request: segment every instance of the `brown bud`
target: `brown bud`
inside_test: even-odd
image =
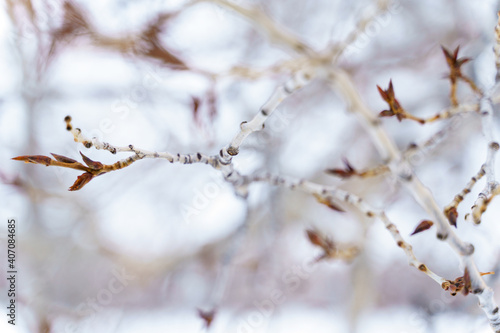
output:
[[[49,157],[41,155],[32,155],[28,156],[20,156],[12,158],[12,160],[24,161],[25,163],[42,164],[48,166],[51,164],[53,160]]]
[[[433,226],[431,225],[435,224],[431,221],[429,220],[425,220],[421,221],[419,225],[418,225],[410,236],[421,232],[427,230]]]
[[[103,168],[103,164],[101,162],[97,162],[92,160],[84,155],[84,154],[80,152],[81,155],[85,164],[91,169],[96,170],[100,170]]]
[[[57,161],[65,163],[78,163],[77,161],[67,157],[60,155],[52,153],[51,154]]]
[[[217,310],[213,309],[209,311],[204,311],[200,309],[198,309],[198,314],[200,318],[204,320],[205,324],[205,328],[207,329],[210,327],[216,313],[216,311]]]
[[[457,227],[457,223],[458,213],[456,207],[452,206],[454,207],[447,208],[444,212],[449,221],[450,225],[454,226],[455,228]]]
[[[69,189],[69,191],[74,191],[79,190],[89,182],[95,176],[88,172],[86,172],[79,176],[75,182]]]
[[[323,246],[323,241],[318,232],[314,230],[308,229],[310,230],[306,230],[307,235],[309,240],[313,245],[322,246]]]

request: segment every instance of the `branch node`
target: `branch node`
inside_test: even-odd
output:
[[[473,254],[475,250],[474,246],[472,244],[468,243],[466,243],[464,248],[463,255],[465,256],[469,256]]]
[[[446,240],[448,236],[448,234],[438,233],[436,237],[438,237],[436,238],[442,241]]]
[[[229,148],[228,146],[227,152],[229,155],[234,156],[238,155],[239,151],[240,150],[236,147],[230,146]]]

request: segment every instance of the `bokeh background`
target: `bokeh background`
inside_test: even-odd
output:
[[[6,304],[6,248],[7,218],[17,220],[18,307],[16,328],[1,320],[1,332],[203,332],[205,323],[198,311],[218,310],[209,330],[216,332],[489,332],[489,325],[474,296],[450,296],[426,276],[411,267],[380,221],[368,220],[350,206],[341,214],[317,203],[314,197],[265,184],[251,184],[248,199],[239,198],[218,172],[207,165],[170,164],[165,160],[142,160],[125,169],[99,177],[77,192],[66,191],[79,175],[78,171],[31,165],[10,160],[14,156],[59,154],[80,160],[79,151],[106,164],[128,155],[116,155],[79,146],[65,129],[64,117],[71,114],[74,126],[90,137],[94,136],[118,146],[134,145],[148,150],[216,154],[236,134],[242,121],[251,119],[275,89],[303,65],[303,56],[272,40],[255,24],[220,1],[144,0],[69,1],[55,0],[3,0],[0,16],[0,234],[2,266],[0,273],[1,304]],[[282,1],[235,0],[230,3],[267,15],[277,24],[319,52],[342,44],[362,20],[369,20],[338,65],[349,73],[364,100],[376,114],[386,107],[375,86],[386,88],[391,77],[400,103],[414,115],[428,118],[449,106],[448,69],[440,47],[454,48],[460,44],[460,55],[474,59],[463,70],[482,87],[488,87],[496,74],[492,49],[499,5],[496,1]],[[266,171],[346,188],[384,211],[410,241],[418,258],[436,273],[452,280],[464,273],[457,258],[447,245],[436,240],[434,230],[408,237],[420,220],[430,218],[390,175],[367,179],[341,180],[324,173],[325,169],[342,167],[342,157],[361,169],[383,163],[368,135],[349,112],[343,99],[319,78],[284,101],[266,123],[266,129],[247,138],[234,162],[241,174]],[[479,116],[473,113],[456,119],[452,132],[433,149],[411,161],[420,177],[444,208],[485,162],[487,143],[482,134]],[[499,272],[500,206],[494,199],[479,227],[463,220],[484,184],[482,180],[459,208],[458,235],[475,245],[478,270]],[[325,261],[310,265],[321,252],[306,239],[305,230],[314,227],[335,240],[359,246],[363,251],[353,262]],[[389,118],[382,121],[400,149],[424,141],[449,123],[444,121],[426,125]],[[459,102],[477,102],[465,85],[459,85]],[[497,276],[486,276],[487,283],[499,294]],[[374,16],[378,9],[389,4],[388,9]]]

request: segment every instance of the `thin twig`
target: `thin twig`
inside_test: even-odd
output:
[[[484,281],[474,262],[472,255],[474,251],[472,244],[463,242],[452,229],[447,219],[428,188],[424,186],[415,174],[407,160],[404,159],[394,143],[380,125],[380,120],[366,107],[354,86],[351,79],[344,71],[332,69],[329,77],[333,88],[341,92],[341,94],[348,103],[351,109],[360,119],[366,130],[370,135],[382,157],[390,161],[389,165],[393,174],[397,175],[398,180],[406,186],[419,205],[426,210],[436,223],[438,239],[445,240],[456,253],[469,273],[473,292],[478,297],[479,301],[489,320],[491,327],[496,331],[500,331],[500,315],[495,301],[493,297],[493,291]]]
[[[330,202],[332,199],[335,203],[350,204],[369,218],[376,218],[383,222],[385,227],[390,233],[395,242],[406,254],[409,264],[417,269],[427,275],[441,286],[447,280],[434,273],[415,257],[412,247],[402,236],[394,223],[393,224],[383,211],[375,209],[359,196],[333,186],[322,185],[303,179],[295,179],[278,175],[264,174],[243,177],[246,184],[250,183],[260,181],[292,190],[298,190],[322,198],[324,202]]]

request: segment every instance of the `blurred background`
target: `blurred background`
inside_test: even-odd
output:
[[[61,154],[81,161],[79,150],[92,159],[110,164],[129,155],[84,148],[65,129],[64,117],[70,115],[84,134],[120,146],[130,145],[156,151],[215,154],[234,137],[242,121],[251,119],[276,88],[302,67],[304,56],[274,41],[250,19],[230,7],[256,8],[249,16],[263,14],[317,52],[341,45],[363,20],[369,20],[337,64],[349,73],[362,97],[375,114],[386,108],[375,86],[386,88],[391,78],[401,105],[418,117],[429,117],[450,106],[448,70],[440,45],[452,50],[460,44],[460,56],[473,58],[463,69],[481,87],[488,87],[496,75],[492,47],[499,3],[495,1],[314,1],[242,0],[226,1],[141,0],[72,1],[54,0],[3,0],[0,15],[0,231],[2,267],[6,267],[7,218],[15,218],[17,226],[18,298],[16,328],[1,320],[1,332],[203,332],[208,320],[211,332],[490,332],[489,325],[474,296],[450,296],[429,278],[408,265],[407,260],[381,222],[367,219],[350,206],[345,213],[335,212],[308,195],[262,183],[250,185],[248,199],[239,198],[219,172],[206,165],[169,164],[166,160],[142,160],[123,170],[99,177],[77,192],[66,191],[80,173],[74,170],[30,165],[10,160],[14,156]],[[244,174],[266,171],[346,188],[386,212],[412,246],[417,257],[436,273],[451,280],[464,274],[457,258],[447,245],[436,240],[434,230],[408,237],[420,220],[430,218],[391,176],[344,180],[325,174],[327,168],[342,168],[342,157],[361,170],[383,163],[368,135],[348,111],[344,100],[319,78],[285,100],[267,121],[265,129],[248,137],[234,161],[236,169]],[[487,147],[477,113],[456,117],[453,129],[436,147],[412,161],[418,176],[432,191],[441,208],[448,205],[485,161]],[[475,259],[480,271],[499,271],[500,204],[493,200],[479,227],[463,220],[484,184],[482,180],[459,207],[458,235],[475,246]],[[415,122],[385,118],[383,124],[401,150],[426,140],[450,122],[444,121],[422,126]],[[312,263],[322,251],[308,241],[305,231],[313,227],[336,241],[358,246],[362,252],[350,263],[335,260]],[[458,87],[460,103],[475,103],[475,97],[465,84]],[[0,300],[7,305],[6,268],[0,270]],[[499,283],[495,275],[484,278],[499,296]]]

